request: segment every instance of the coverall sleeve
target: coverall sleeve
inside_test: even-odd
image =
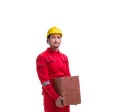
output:
[[[44,56],[41,56],[39,55],[36,60],[36,67],[39,79],[41,83],[41,84],[47,81],[49,81],[48,71],[46,65],[46,61]],[[55,101],[59,96],[56,92],[51,84],[49,84],[43,87],[42,88],[47,92],[49,96],[53,98]]]

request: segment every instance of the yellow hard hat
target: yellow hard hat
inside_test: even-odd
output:
[[[55,27],[51,27],[48,31],[47,34],[47,38],[50,34],[54,34],[57,33],[61,35],[62,37],[63,34],[61,30],[57,27],[53,26]]]

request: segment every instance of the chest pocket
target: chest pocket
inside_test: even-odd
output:
[[[56,61],[55,60],[53,57],[52,57],[48,57],[46,61],[48,63],[46,64],[50,64]]]
[[[63,59],[62,62],[64,63],[68,63],[68,60],[67,59]]]
[[[65,57],[61,57],[62,62],[64,63],[68,63],[68,59]]]
[[[49,75],[50,74],[54,74],[55,71],[56,73],[56,69],[57,65],[56,61],[54,57],[47,57],[46,63]]]

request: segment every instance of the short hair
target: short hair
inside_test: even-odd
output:
[[[47,36],[47,42],[48,44],[48,39],[49,39],[51,34]]]

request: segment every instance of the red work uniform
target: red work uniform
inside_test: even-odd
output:
[[[70,76],[69,65],[68,59],[67,56],[59,51],[52,50],[51,48],[47,48],[47,50],[40,54],[38,56],[36,60],[36,67],[38,75],[39,78],[42,85],[42,92],[44,99],[44,112],[70,112],[70,106],[58,107],[56,107],[55,103],[56,99],[60,96],[59,95],[54,89],[53,79],[57,78],[58,77]]]

